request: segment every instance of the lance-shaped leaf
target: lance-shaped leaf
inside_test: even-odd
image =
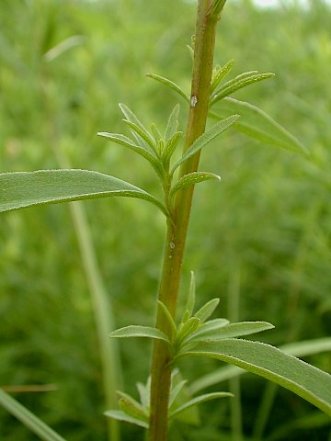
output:
[[[202,321],[200,322],[205,322],[213,313],[217,307],[221,299],[217,298],[213,298],[215,299],[212,299],[206,303],[193,315],[198,318]]]
[[[131,122],[140,128],[140,130],[144,132],[144,137],[145,137],[149,140],[148,143],[153,144],[153,138],[152,136],[141,121],[139,119],[136,115],[129,107],[122,103],[120,103],[119,106],[121,111],[125,117],[125,119]]]
[[[196,295],[195,297],[196,287],[194,271],[190,271],[190,279],[189,292],[187,297],[187,301],[183,316],[182,321],[185,322],[192,316],[195,305],[195,303]]]
[[[166,210],[160,202],[148,193],[141,189],[115,177],[92,171],[73,169],[68,170],[62,169],[60,170],[44,170],[32,172],[24,172],[4,173],[0,174],[0,212],[10,211],[33,206],[87,199],[103,198],[107,197],[116,196],[130,197],[143,199],[153,203],[166,213]]]
[[[229,324],[229,320],[222,318],[217,318],[219,319],[210,320],[203,324],[198,330],[193,333],[186,339],[185,343],[189,342],[193,339],[199,339],[197,340],[204,338],[205,335],[210,335],[208,334],[219,332],[221,328],[223,328]]]
[[[175,133],[177,132],[178,128],[179,120],[178,122],[180,107],[177,103],[173,109],[168,119],[164,137],[166,140],[170,140]]]
[[[226,64],[221,67],[216,69],[213,75],[211,83],[210,90],[211,93],[215,91],[221,82],[228,74],[231,70],[234,64],[234,59],[230,59]]]
[[[169,400],[169,404],[168,405],[169,409],[172,409],[176,402],[176,400],[183,389],[187,382],[187,380],[183,380],[179,382],[175,386],[171,388]]]
[[[169,339],[163,332],[156,328],[152,327],[143,326],[135,325],[129,325],[131,326],[124,327],[111,332],[109,336],[113,338],[122,338],[143,337],[157,339],[165,341],[169,343]]]
[[[230,114],[235,112],[241,115],[240,121],[235,125],[235,129],[260,142],[293,151],[308,154],[308,152],[304,145],[294,136],[292,134],[260,108],[247,102],[228,97],[223,100],[222,104],[221,113],[217,115],[211,112],[211,116],[221,119]]]
[[[188,409],[204,402],[220,398],[229,397],[233,397],[233,394],[226,392],[213,392],[215,393],[210,393],[199,396],[194,398],[177,408],[171,411],[169,417],[171,418],[175,417],[181,413]]]
[[[123,392],[119,391],[117,391],[117,395],[119,396],[119,402],[118,402],[120,409],[128,415],[134,418],[138,418],[139,419],[147,422],[148,420],[148,413],[146,409],[137,401],[129,395]]]
[[[207,330],[202,327],[199,330],[199,331],[191,335],[190,342],[194,343],[198,341],[217,341],[224,338],[231,338],[244,336],[249,335],[267,330],[273,329],[275,327],[273,325],[267,322],[239,322],[237,323],[232,323],[212,329]]]
[[[177,337],[176,344],[179,346],[186,338],[188,336],[192,333],[198,329],[201,324],[201,322],[199,318],[195,317],[190,317],[185,323],[181,323],[177,333]]]
[[[146,429],[148,428],[148,422],[145,421],[141,419],[133,417],[120,410],[109,410],[104,413],[105,416],[121,421],[128,422],[128,423],[137,425]]]
[[[175,184],[172,188],[170,192],[170,197],[173,198],[177,191],[181,190],[181,189],[209,180],[216,180],[220,181],[221,180],[220,176],[217,175],[213,173],[207,172],[192,172],[181,177]]]
[[[98,132],[98,135],[107,138],[117,144],[122,145],[138,154],[148,161],[153,167],[158,175],[162,175],[160,164],[157,159],[146,147],[139,145],[135,144],[131,139],[126,136],[122,134],[113,133],[109,132]],[[129,123],[130,125],[134,123]]]
[[[326,338],[309,340],[287,344],[280,347],[278,349],[287,354],[297,357],[303,357],[320,353],[331,351],[331,336]],[[225,366],[201,377],[190,385],[190,389],[193,394],[198,392],[201,390],[227,380],[234,377],[245,373],[245,370],[234,366]]]
[[[154,140],[147,136],[146,132],[138,125],[132,121],[123,118],[123,122],[131,129],[131,132],[138,141],[138,145],[142,147],[149,152],[155,153],[155,144]],[[143,142],[140,141],[142,140]]]
[[[183,134],[183,132],[179,131],[178,131],[174,133],[174,135],[166,142],[162,156],[162,162],[169,165],[170,160],[177,146],[177,145]]]
[[[256,73],[256,70],[251,72],[245,73],[238,76],[231,80],[226,83],[214,93],[211,97],[210,104],[211,106],[217,102],[237,91],[245,87],[256,83],[274,76],[274,73]]]
[[[175,338],[177,333],[177,329],[176,324],[169,310],[165,304],[161,301],[157,301],[158,304],[160,313],[162,314],[168,326],[170,334],[170,337],[169,335],[171,342]]]
[[[157,74],[149,73],[148,72],[147,77],[151,78],[159,82],[169,88],[183,98],[189,103],[189,98],[185,92],[183,91],[181,87],[172,81],[164,77]]]
[[[202,135],[188,148],[180,159],[176,163],[173,167],[172,173],[184,162],[194,155],[218,136],[234,124],[239,119],[239,115],[233,115],[220,121],[213,126]]]
[[[9,413],[15,417],[20,421],[27,427],[36,435],[41,439],[45,441],[64,441],[66,440],[59,435],[43,422],[36,416],[9,395],[0,389],[0,406],[4,407]]]
[[[233,364],[255,374],[259,375],[288,389],[300,396],[326,413],[331,416],[331,375],[316,368],[292,356],[286,354],[274,347],[263,343],[237,339],[225,339],[217,342],[202,343],[198,345],[191,351],[186,353],[185,355],[205,356]]]

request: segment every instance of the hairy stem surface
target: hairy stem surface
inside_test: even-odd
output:
[[[213,10],[214,0],[199,0],[196,27],[190,108],[186,133],[185,150],[204,132],[208,113],[208,105],[213,64],[216,26],[218,19],[218,14]],[[173,317],[175,317],[184,251],[191,209],[193,190],[193,186],[178,192],[175,204],[173,222],[168,221],[162,273],[159,291],[159,299],[167,306]],[[168,429],[168,406],[171,378],[171,356],[167,347],[162,341],[155,341],[153,349],[151,375],[152,379],[151,386],[151,407],[150,424],[148,436],[148,441],[166,441]],[[199,162],[199,154],[197,154],[183,164],[180,171],[181,176],[197,170]],[[158,311],[157,315],[156,326],[163,331],[167,333],[167,327],[162,316]]]

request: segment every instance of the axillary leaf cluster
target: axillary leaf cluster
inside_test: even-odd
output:
[[[195,309],[195,283],[194,274],[192,271],[189,291],[185,308],[177,324],[165,304],[159,301],[158,305],[159,311],[164,317],[167,327],[166,333],[154,327],[131,325],[112,332],[109,337],[116,338],[127,338],[142,337],[160,340],[168,345],[171,356],[171,362],[175,373],[179,371],[175,367],[177,359],[190,353],[202,344],[221,341],[223,339],[241,337],[274,328],[272,324],[265,322],[245,322],[231,323],[225,318],[210,319],[219,304],[219,298],[211,299],[199,308]],[[141,402],[120,393],[119,404],[120,410],[110,410],[105,413],[109,417],[137,424],[147,429],[149,418],[149,393],[142,394],[142,388],[140,384],[139,388]],[[208,400],[224,397],[232,397],[231,393],[219,392],[192,397],[185,389],[186,381],[176,382],[172,379],[172,383],[169,404],[169,421],[180,417],[181,413],[188,409]],[[185,400],[182,395],[186,395]],[[149,387],[148,383],[145,389]]]

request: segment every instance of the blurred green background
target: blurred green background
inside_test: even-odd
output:
[[[196,272],[199,304],[212,297],[221,297],[218,315],[227,316],[230,292],[240,292],[239,319],[244,320],[268,320],[277,328],[261,336],[262,340],[276,345],[331,335],[331,235],[330,180],[331,98],[330,77],[331,55],[331,9],[321,0],[311,0],[309,9],[301,9],[293,2],[284,1],[279,9],[258,9],[249,1],[229,1],[219,27],[215,62],[221,64],[235,58],[234,74],[254,69],[276,72],[275,78],[241,91],[235,96],[258,105],[286,127],[311,150],[311,159],[257,143],[233,131],[207,149],[203,156],[201,168],[222,175],[222,184],[207,183],[197,188],[184,268],[183,290],[187,287],[190,269]],[[186,45],[190,44],[195,22],[195,2],[172,0],[165,1],[119,0],[96,1],[60,0],[0,0],[0,171],[29,171],[44,168],[57,168],[59,154],[64,155],[74,168],[87,168],[115,175],[157,194],[160,190],[147,164],[133,154],[96,136],[99,130],[120,132],[124,129],[117,103],[124,102],[146,123],[156,122],[162,129],[178,98],[145,76],[147,72],[159,73],[172,79],[189,91],[191,60]],[[1,216],[0,243],[0,385],[55,384],[57,390],[41,393],[22,393],[13,395],[70,441],[106,440],[106,431],[99,354],[91,304],[75,233],[67,204],[14,212]],[[115,311],[116,325],[152,324],[162,251],[164,221],[154,208],[142,201],[116,199],[84,202],[102,274]],[[264,439],[297,440],[331,440],[330,422],[302,400],[283,390],[278,390]],[[172,440],[230,440],[228,403],[224,401],[205,405],[201,410],[203,425],[199,428],[177,428]],[[148,372],[150,351],[149,342],[121,343],[121,353],[126,390],[135,394],[135,381],[145,381]],[[243,422],[246,441],[251,439],[256,414],[266,382],[247,374],[242,379]],[[33,441],[37,438],[0,408],[0,441]],[[215,362],[202,362],[185,368],[191,379],[221,365]],[[311,363],[330,372],[331,362],[329,353],[308,358]],[[123,425],[123,440],[141,439],[141,430]],[[181,115],[184,126],[187,109],[182,102]],[[72,48],[61,53],[63,40]],[[272,438],[280,427],[285,435]]]

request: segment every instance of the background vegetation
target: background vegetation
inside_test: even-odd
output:
[[[236,312],[241,320],[268,320],[277,327],[262,338],[275,345],[330,335],[331,331],[331,223],[329,162],[331,97],[330,80],[331,42],[331,9],[320,0],[312,0],[309,11],[286,5],[276,10],[256,10],[249,1],[229,1],[219,31],[215,61],[222,65],[232,57],[236,60],[235,73],[254,69],[276,72],[276,78],[240,92],[237,96],[258,105],[291,130],[312,151],[310,160],[259,144],[233,132],[214,144],[203,157],[202,168],[221,174],[222,184],[207,183],[197,189],[186,259],[184,289],[191,269],[196,270],[198,295],[201,303],[212,297],[221,297],[220,316],[228,314],[230,296],[240,292],[240,306]],[[188,89],[191,63],[185,44],[190,44],[195,14],[195,2],[124,0],[118,1],[2,0],[0,16],[0,162],[2,171],[30,171],[42,168],[57,168],[59,152],[67,157],[73,167],[92,169],[112,174],[158,192],[154,179],[140,159],[96,136],[99,130],[121,131],[123,127],[117,102],[125,102],[146,122],[164,123],[177,98],[144,75],[150,71],[166,75]],[[0,385],[54,384],[56,391],[14,395],[70,441],[106,440],[99,356],[92,309],[75,234],[67,205],[26,210],[1,216],[0,241]],[[121,327],[131,323],[152,324],[164,232],[163,218],[152,208],[138,200],[89,201],[85,204],[102,274],[116,313],[116,326]],[[330,422],[308,404],[287,391],[278,390],[263,439],[298,440],[331,440]],[[229,439],[229,403],[224,401],[205,405],[201,411],[203,427],[188,430],[177,426],[172,439],[224,440]],[[124,379],[128,392],[134,392],[136,381],[146,381],[151,347],[140,340],[133,344],[124,342],[121,346]],[[266,382],[248,374],[242,377],[242,396],[245,439],[251,438]],[[0,408],[0,440],[31,441],[36,438]],[[212,361],[186,369],[192,379],[220,364]],[[324,354],[308,358],[314,365],[331,372],[331,358]],[[137,429],[123,426],[123,438],[129,440],[138,435]],[[60,54],[64,40],[71,49]],[[183,121],[186,109],[182,104]]]

